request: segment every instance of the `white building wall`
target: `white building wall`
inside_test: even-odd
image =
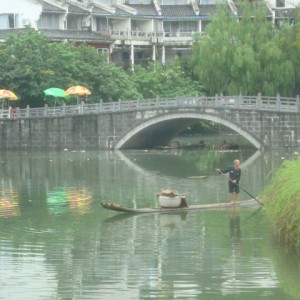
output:
[[[285,4],[284,8],[294,8],[300,5],[300,0],[285,0]],[[267,2],[271,8],[276,8],[276,0],[267,0]]]
[[[19,24],[15,24],[19,28],[25,27],[23,26],[28,25],[34,28],[36,28],[37,21],[39,18],[42,11],[42,5],[36,1],[34,0],[17,0],[9,1],[3,0],[1,1],[0,10],[0,16],[6,14],[14,14],[19,16]]]

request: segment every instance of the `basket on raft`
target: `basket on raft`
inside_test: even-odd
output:
[[[180,207],[184,207],[188,206],[186,201],[186,197],[185,195],[181,195],[169,189],[166,189],[156,194],[158,198],[159,204],[161,207],[165,208]]]

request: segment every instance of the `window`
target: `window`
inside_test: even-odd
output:
[[[276,0],[276,7],[285,7],[285,0]]]
[[[108,63],[109,61],[109,49],[107,48],[97,48],[97,52],[101,54],[106,56],[107,60]]]
[[[107,19],[105,18],[96,18],[96,25],[97,31],[107,31],[108,29]]]
[[[1,14],[0,17],[0,29],[5,29],[18,28],[19,26],[19,16],[14,14]]]
[[[169,32],[173,33],[180,32],[191,32],[198,31],[197,26],[197,22],[193,21],[185,21],[181,22],[175,21],[165,21],[163,25],[164,29],[165,32]]]
[[[59,16],[56,14],[42,14],[40,18],[37,23],[38,27],[41,28],[58,29],[59,29]]]
[[[67,17],[67,29],[81,29],[81,18],[80,18],[77,16],[71,16],[71,15]]]

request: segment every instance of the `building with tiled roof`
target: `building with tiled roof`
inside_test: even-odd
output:
[[[173,61],[175,57],[189,55],[193,46],[195,33],[202,34],[213,16],[217,13],[216,0],[126,0],[114,2],[110,0],[14,0],[14,3],[2,3],[0,10],[0,39],[4,40],[9,33],[19,32],[28,26],[37,29],[55,41],[70,41],[78,43],[86,43],[108,54],[108,59],[116,64],[127,68],[132,67],[137,63],[145,64],[149,61],[159,61],[164,64]],[[271,18],[274,23],[293,20],[293,7],[287,6],[283,0],[267,0],[266,5],[266,16]],[[229,0],[226,4],[233,15],[239,17],[243,13],[233,0]]]

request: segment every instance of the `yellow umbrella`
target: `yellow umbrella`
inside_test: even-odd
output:
[[[64,92],[68,95],[77,95],[77,104],[78,102],[78,96],[81,96],[86,95],[86,96],[91,94],[91,91],[87,88],[83,86],[73,86],[71,87]]]
[[[12,91],[3,89],[1,90],[0,91],[0,98],[7,98],[11,100],[17,100],[18,98]]]
[[[88,88],[81,86],[73,86],[71,87],[64,92],[68,95],[78,95],[82,96],[85,95],[90,95],[91,93],[91,92]]]
[[[1,89],[0,92],[0,98],[5,99],[13,100],[17,100],[18,98],[13,92],[9,90]],[[2,103],[2,110],[3,108],[3,101]]]

